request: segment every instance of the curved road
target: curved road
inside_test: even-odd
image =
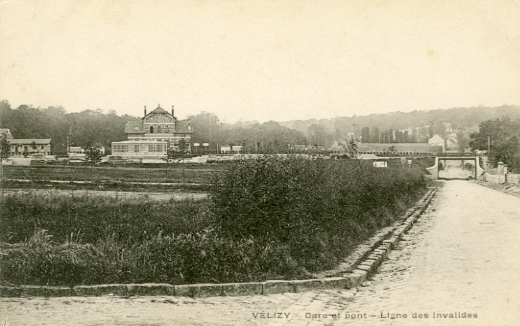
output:
[[[201,299],[166,297],[133,297],[128,299],[111,297],[89,298],[16,298],[2,300],[2,325],[35,325],[458,325],[520,325],[520,199],[467,181],[456,180],[445,183],[429,208],[390,255],[378,272],[361,288],[350,290],[334,290],[264,296],[220,297]],[[282,318],[261,318],[274,316]]]

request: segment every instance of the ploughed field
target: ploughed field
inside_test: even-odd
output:
[[[381,228],[389,225],[425,192],[426,186],[422,170],[413,168],[397,168],[379,169],[358,161],[309,160],[298,158],[279,158],[267,156],[253,161],[239,161],[219,168],[219,173],[206,172],[202,169],[191,169],[193,173],[207,173],[210,195],[207,199],[152,200],[148,197],[96,196],[78,191],[2,193],[0,207],[0,228],[1,283],[9,285],[64,285],[155,282],[176,284],[259,281],[271,279],[295,279],[312,277],[314,273],[333,268],[359,244]],[[125,173],[129,178],[146,180],[143,171],[133,168],[100,168],[93,169],[96,174]],[[35,167],[15,167],[58,177],[61,167],[40,170]],[[164,178],[164,169],[151,170],[149,180]],[[77,178],[90,176],[90,169],[80,168]]]
[[[213,165],[207,164],[196,165],[184,164],[176,164],[172,163],[166,168],[165,164],[159,167],[142,167],[138,165],[112,166],[95,166],[92,170],[89,165],[51,165],[29,166],[4,166],[4,178],[14,180],[49,181],[49,180],[72,181],[117,182],[170,183],[174,182],[181,183],[192,183],[205,184],[209,183],[213,173],[224,170],[228,165],[224,164]]]

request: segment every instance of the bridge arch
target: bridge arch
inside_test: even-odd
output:
[[[480,165],[481,161],[481,156],[468,156],[460,155],[456,156],[452,155],[439,155],[435,157],[435,165],[426,169],[431,173],[433,181],[439,179],[439,161],[455,160],[462,161],[475,161],[475,166],[474,170],[476,179],[479,179],[485,171]]]

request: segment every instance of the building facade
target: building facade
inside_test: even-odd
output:
[[[173,105],[170,113],[159,106],[147,114],[146,106],[144,109],[144,117],[140,120],[127,122],[125,129],[127,137],[127,141],[115,142],[112,143],[112,155],[121,157],[142,159],[143,158],[163,158],[167,156],[168,149],[181,152],[191,152],[191,138],[193,131],[189,120],[178,120],[174,115]]]
[[[9,129],[0,129],[0,134],[6,134],[7,139],[10,145],[10,157],[29,157],[36,154],[41,155],[50,155],[51,151],[51,139],[18,139],[14,138]]]
[[[421,143],[359,143],[357,146],[357,154],[373,154],[381,156],[433,156],[441,154],[444,152],[443,146],[435,144]]]
[[[436,134],[428,140],[428,144],[432,145],[441,146],[443,146],[442,147],[444,153],[446,149],[445,144],[445,140],[441,136]]]

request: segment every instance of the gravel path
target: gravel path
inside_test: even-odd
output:
[[[84,195],[92,197],[116,197],[122,199],[138,199],[143,198],[154,201],[167,201],[171,199],[178,201],[188,199],[199,200],[208,198],[209,194],[200,192],[187,192],[183,191],[171,192],[143,192],[121,191],[109,191],[87,190],[69,190],[47,189],[4,189],[3,194],[31,193],[48,196],[77,196]]]

